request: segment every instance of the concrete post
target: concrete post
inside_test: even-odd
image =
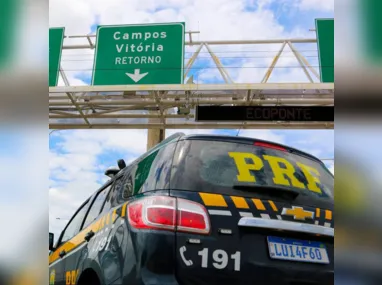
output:
[[[148,129],[147,138],[147,150],[151,149],[153,147],[159,143],[164,140],[165,136],[165,130],[163,129]]]
[[[147,150],[151,149],[153,147],[165,139],[165,130],[163,129],[148,129],[147,136]],[[161,118],[150,118],[148,123],[160,123]],[[128,92],[124,92],[124,96],[129,96],[136,95],[136,91],[126,91]],[[157,114],[160,112],[156,111],[149,111],[150,114]]]
[[[164,140],[165,136],[165,129],[148,129],[147,136],[147,150],[151,149],[153,147]],[[157,123],[155,124],[161,123],[161,118],[150,118],[148,119],[149,123]],[[161,112],[157,111],[149,111],[149,114],[158,114]]]

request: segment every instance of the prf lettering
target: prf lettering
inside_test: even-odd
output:
[[[263,159],[251,153],[229,152],[229,156],[234,159],[234,161],[238,170],[237,180],[241,182],[256,182],[256,178],[251,174],[250,170],[259,171],[264,167],[264,160],[268,162],[273,172],[273,181],[276,185],[291,186],[302,189],[306,189],[304,184],[299,181],[294,175],[295,169],[291,163],[284,158],[267,155],[263,155]],[[319,177],[320,175],[317,169],[308,166],[301,163],[297,163],[298,166],[304,174],[307,180],[307,186],[309,190],[318,193],[322,193],[317,184],[320,183]]]

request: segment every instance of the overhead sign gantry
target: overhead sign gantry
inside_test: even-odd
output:
[[[163,23],[157,24],[108,26],[100,26],[96,35],[74,36],[66,36],[70,38],[87,38],[89,45],[64,45],[62,49],[95,49],[92,82],[91,86],[70,86],[63,69],[61,74],[66,86],[50,86],[49,91],[49,123],[51,129],[185,129],[189,128],[208,129],[270,129],[274,128],[311,129],[333,129],[334,83],[326,77],[326,71],[317,72],[294,44],[317,44],[317,39],[277,39],[265,40],[193,41],[191,36],[194,32],[185,32],[185,23]],[[276,53],[261,82],[235,83],[220,59],[212,50],[211,46],[236,46],[245,53],[242,45],[269,45],[281,44],[280,50]],[[279,83],[267,83],[286,46],[289,47],[309,82]],[[193,79],[191,70],[196,60],[203,49],[210,55],[225,83],[215,84],[196,84]],[[200,120],[197,113],[198,108],[208,109],[209,107],[230,109],[234,114],[239,109],[251,110],[252,117],[244,116],[242,112],[235,117],[229,116],[229,111],[222,117],[210,117],[214,113],[209,113],[209,120]],[[330,71],[335,68],[325,62],[329,53],[321,51],[328,34],[318,32],[320,44],[318,45],[322,67],[326,66]],[[194,46],[193,54],[184,66],[185,47]],[[185,42],[185,34],[189,36],[189,40]],[[96,45],[91,41],[96,36]],[[59,70],[53,66],[50,70]],[[55,59],[49,62],[54,65]],[[293,118],[292,113],[297,115]]]

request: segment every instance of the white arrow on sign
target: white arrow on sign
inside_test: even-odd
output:
[[[140,74],[140,69],[135,69],[134,72],[134,74],[130,73],[126,73],[126,75],[130,77],[134,82],[138,82],[139,81],[148,74],[148,72]]]

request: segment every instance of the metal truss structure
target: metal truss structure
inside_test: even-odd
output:
[[[173,85],[134,85],[112,86],[70,86],[64,70],[60,71],[66,86],[49,87],[49,121],[50,129],[240,129],[332,129],[335,125],[331,122],[196,122],[194,118],[195,114],[195,107],[199,105],[238,105],[289,106],[334,106],[334,84],[314,82],[313,78],[320,79],[319,73],[309,64],[307,59],[297,50],[294,44],[299,43],[315,43],[317,39],[291,39],[240,41],[193,41],[192,36],[195,32],[188,32],[190,40],[184,43],[188,46],[197,46],[196,50],[185,66],[184,75],[185,80],[204,46],[210,55],[225,83],[221,84],[194,84],[192,75],[185,84]],[[281,48],[274,58],[260,83],[235,83],[219,58],[211,49],[211,45],[258,45],[281,44]],[[309,83],[267,83],[283,51],[288,45],[308,79]],[[93,36],[74,36],[70,38],[80,37],[87,38],[88,45],[80,45],[64,46],[63,49],[94,49]]]

